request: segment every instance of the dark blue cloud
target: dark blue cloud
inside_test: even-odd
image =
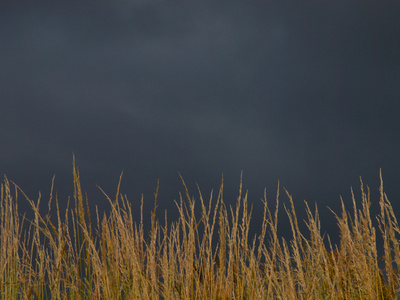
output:
[[[72,193],[72,153],[75,153],[82,179],[91,199],[106,209],[107,203],[95,184],[101,185],[107,193],[114,193],[120,173],[124,169],[123,192],[137,204],[143,191],[150,210],[156,182],[160,178],[160,207],[174,211],[173,201],[183,189],[177,172],[182,174],[195,194],[197,182],[207,195],[211,189],[217,190],[224,173],[227,202],[234,203],[237,194],[240,172],[244,170],[244,187],[249,190],[250,201],[257,206],[266,185],[269,199],[272,203],[278,179],[292,193],[301,211],[303,199],[321,204],[320,212],[330,231],[335,220],[325,206],[338,207],[340,193],[350,201],[350,185],[358,190],[360,174],[376,191],[379,183],[379,169],[382,168],[389,198],[395,200],[400,194],[396,180],[399,176],[399,111],[397,103],[400,92],[400,44],[397,34],[400,30],[399,6],[394,4],[339,1],[334,3],[284,2],[180,3],[173,1],[128,1],[110,2],[79,1],[42,4],[4,4],[0,12],[0,88],[1,98],[0,123],[1,127],[0,170],[14,180],[34,198],[39,190],[48,195],[52,175],[56,173],[56,187],[62,200]],[[256,221],[260,210],[255,209]]]

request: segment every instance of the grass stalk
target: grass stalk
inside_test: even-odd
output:
[[[258,235],[250,236],[252,212],[247,193],[243,191],[241,175],[238,196],[234,207],[225,205],[222,182],[215,200],[211,191],[208,204],[198,186],[198,204],[190,193],[182,177],[184,192],[175,203],[179,216],[177,220],[167,222],[166,211],[163,226],[157,218],[158,182],[154,199],[154,207],[150,217],[151,227],[147,235],[144,231],[143,196],[139,211],[140,222],[136,224],[130,201],[120,193],[121,176],[113,199],[104,193],[111,209],[101,216],[96,208],[95,221],[91,218],[88,198],[82,191],[79,172],[73,160],[74,207],[69,208],[69,198],[65,212],[60,212],[58,196],[53,194],[53,180],[46,216],[41,214],[41,194],[36,202],[28,198],[17,185],[5,177],[1,187],[0,214],[0,299],[395,299],[399,296],[400,229],[392,206],[383,190],[382,175],[376,228],[370,210],[370,190],[361,183],[361,201],[357,201],[352,190],[351,213],[346,209],[343,198],[340,214],[333,212],[337,221],[340,243],[332,246],[330,236],[322,235],[319,211],[316,204],[313,212],[306,201],[305,233],[301,231],[293,197],[285,190],[290,206],[284,206],[293,236],[288,240],[279,236],[278,219],[280,187],[278,182],[274,211],[271,211],[264,191],[262,220]],[[27,200],[33,210],[33,218],[29,220],[17,210],[19,193]],[[379,232],[382,237],[383,256],[379,257],[377,239]],[[50,215],[55,204],[55,221]]]

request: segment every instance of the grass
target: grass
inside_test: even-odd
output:
[[[155,196],[155,204],[150,220],[151,229],[145,234],[143,227],[143,199],[139,223],[134,222],[130,202],[118,190],[114,198],[106,197],[110,204],[110,213],[90,215],[87,198],[83,195],[78,170],[73,162],[74,191],[73,203],[63,213],[59,210],[58,199],[50,197],[48,204],[48,213],[43,217],[39,212],[40,198],[35,202],[29,199],[20,188],[5,177],[1,189],[0,226],[0,299],[395,299],[399,292],[399,276],[397,272],[400,262],[399,234],[400,229],[391,205],[384,192],[381,178],[378,221],[377,229],[373,226],[370,211],[370,194],[361,181],[361,200],[358,209],[354,195],[352,214],[348,213],[342,201],[342,212],[335,214],[340,235],[340,245],[331,245],[329,238],[321,235],[320,221],[317,207],[312,211],[306,202],[307,217],[305,221],[308,233],[300,233],[299,224],[291,195],[285,190],[291,206],[282,208],[287,212],[293,235],[289,241],[278,236],[279,184],[277,191],[274,211],[270,211],[265,194],[263,200],[264,216],[258,236],[249,237],[251,210],[241,184],[235,207],[226,207],[223,197],[223,182],[216,199],[205,200],[198,189],[198,204],[190,195],[183,180],[186,195],[175,202],[180,216],[175,222],[168,223],[166,212],[163,226],[156,217],[158,187]],[[18,212],[17,199],[19,194],[23,195],[31,205],[34,215],[34,219],[28,220]],[[382,235],[384,255],[379,258],[377,251],[377,234]],[[50,210],[55,205],[56,220],[50,221]]]

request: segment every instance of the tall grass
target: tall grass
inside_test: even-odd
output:
[[[263,200],[264,210],[262,223],[257,236],[249,237],[251,213],[241,182],[235,207],[227,207],[223,198],[223,181],[215,200],[212,193],[206,202],[199,188],[196,205],[182,178],[185,194],[175,203],[180,217],[172,223],[168,223],[166,211],[163,226],[156,216],[158,187],[155,196],[155,206],[150,218],[151,226],[150,232],[144,233],[143,198],[139,224],[134,221],[130,202],[118,190],[114,198],[106,197],[110,205],[110,212],[91,217],[87,198],[82,192],[78,169],[73,164],[74,192],[74,206],[61,213],[56,199],[49,198],[48,213],[43,217],[39,212],[40,198],[35,202],[29,199],[16,184],[10,183],[6,176],[1,186],[0,227],[0,299],[395,299],[399,292],[399,276],[397,272],[400,262],[399,234],[400,230],[392,207],[383,190],[383,184],[381,180],[378,221],[377,229],[373,226],[370,211],[370,191],[361,184],[361,200],[358,209],[354,195],[352,213],[348,213],[342,201],[342,212],[335,213],[340,237],[340,245],[332,245],[328,237],[324,238],[321,234],[319,215],[317,207],[313,210],[305,203],[307,215],[306,224],[308,232],[301,233],[292,197],[285,189],[290,205],[285,208],[293,235],[289,241],[278,236],[279,184],[275,201],[274,211],[270,211],[265,194]],[[17,199],[19,194],[23,195],[32,207],[35,218],[28,220],[18,212]],[[378,258],[376,230],[382,236],[384,253],[383,257]],[[56,221],[49,218],[55,201]]]

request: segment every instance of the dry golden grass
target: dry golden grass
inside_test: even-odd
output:
[[[391,205],[381,187],[379,204],[381,210],[378,216],[378,231],[383,237],[384,256],[378,259],[376,233],[370,214],[370,194],[361,181],[361,209],[357,208],[354,194],[352,216],[347,212],[342,200],[342,212],[336,215],[341,244],[335,246],[322,237],[317,207],[313,213],[306,202],[308,239],[300,232],[299,225],[291,195],[286,191],[290,204],[289,208],[285,207],[293,233],[292,239],[288,241],[278,236],[279,185],[277,191],[275,211],[270,212],[264,192],[264,216],[258,236],[249,238],[251,211],[248,206],[247,193],[243,193],[241,183],[235,207],[226,207],[223,198],[223,182],[216,199],[211,195],[207,203],[199,190],[197,207],[182,178],[186,196],[176,202],[180,218],[169,224],[165,213],[164,226],[156,219],[157,197],[158,187],[155,196],[155,204],[151,219],[151,230],[145,234],[143,227],[143,207],[140,214],[140,224],[134,222],[130,202],[118,191],[114,199],[107,197],[111,208],[108,214],[91,216],[88,205],[88,198],[83,196],[78,171],[74,164],[73,168],[74,184],[74,207],[66,209],[62,216],[58,206],[58,200],[50,198],[48,205],[48,214],[43,218],[39,212],[40,198],[34,203],[14,184],[10,184],[6,177],[1,187],[0,236],[0,299],[395,299],[399,292],[399,276],[397,272],[400,262],[399,227]],[[32,207],[34,214],[33,220],[27,220],[18,214],[17,199],[19,193],[23,194]],[[52,222],[49,217],[53,201],[56,206],[56,222]],[[196,219],[195,209],[201,210],[201,217]],[[380,259],[384,267],[377,267]]]

